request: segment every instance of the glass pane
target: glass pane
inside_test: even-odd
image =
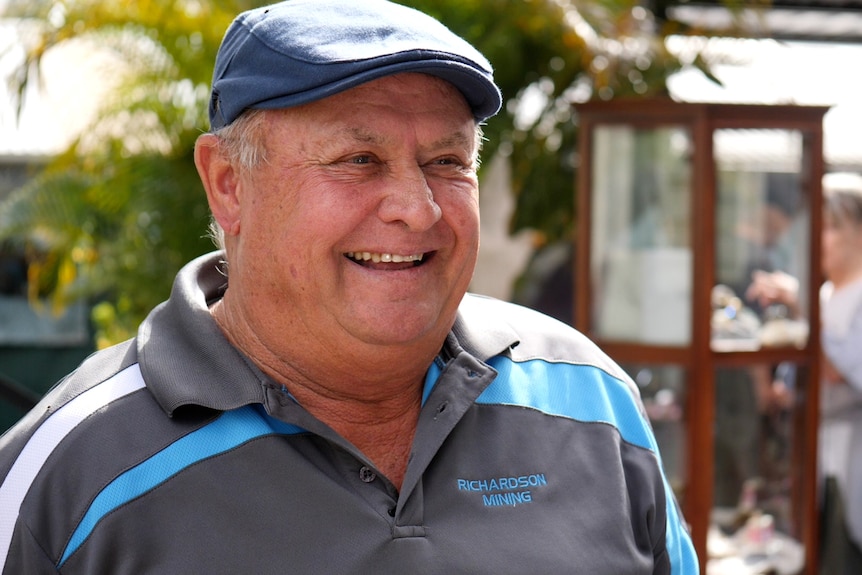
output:
[[[591,269],[593,301],[592,319],[594,332],[603,339],[682,346],[689,343],[691,336],[691,293],[692,259],[689,227],[692,141],[688,130],[680,127],[640,129],[622,125],[596,127],[593,136],[591,243]]]
[[[666,476],[680,504],[684,505],[686,483],[687,451],[684,407],[686,402],[686,372],[681,366],[663,365],[621,364],[639,386],[643,401],[658,443]]]
[[[714,504],[708,536],[708,575],[775,572],[792,574],[801,572],[804,564],[804,551],[800,541],[800,522],[803,511],[798,495],[804,440],[803,430],[804,376],[794,363],[785,362],[777,365],[759,364],[736,368],[723,368],[716,371],[715,433]]]
[[[808,190],[803,177],[803,140],[800,132],[785,130],[717,130],[714,138],[717,174],[716,239],[716,285],[712,294],[712,348],[717,351],[754,350],[767,346],[790,346],[805,347],[808,335],[807,302],[810,215]]]

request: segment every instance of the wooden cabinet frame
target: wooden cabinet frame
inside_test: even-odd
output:
[[[713,501],[714,454],[713,441],[715,368],[723,366],[741,366],[756,362],[794,361],[806,371],[809,383],[800,416],[793,424],[800,438],[799,465],[795,466],[793,498],[800,503],[795,519],[802,530],[800,537],[806,554],[804,574],[816,574],[818,515],[816,497],[816,451],[818,422],[819,314],[821,204],[823,164],[822,119],[828,108],[815,107],[678,103],[668,100],[620,100],[580,104],[575,106],[579,122],[579,165],[577,185],[577,221],[574,304],[576,327],[591,337],[617,362],[673,364],[686,369],[688,386],[685,403],[686,455],[686,492],[683,511],[692,528],[692,534],[700,559],[702,572],[706,574],[706,541]],[[693,260],[691,330],[690,344],[683,346],[661,346],[603,340],[591,324],[592,308],[595,297],[590,276],[591,240],[593,134],[597,125],[622,124],[636,128],[682,126],[689,130],[692,138],[690,202],[692,216],[689,229]],[[711,349],[709,313],[694,310],[709,310],[711,288],[715,284],[716,176],[713,143],[714,132],[721,129],[769,129],[798,130],[803,136],[804,157],[807,161],[802,176],[808,191],[810,220],[810,249],[808,298],[809,336],[805,348],[773,348],[742,352],[716,352]]]

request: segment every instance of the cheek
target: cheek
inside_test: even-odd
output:
[[[301,174],[290,171],[280,173],[273,171],[267,178],[259,180],[253,196],[249,198],[245,207],[243,223],[244,233],[254,238],[255,243],[261,250],[261,254],[281,253],[291,246],[304,245],[298,242],[300,236],[322,219],[320,211],[316,207],[319,203],[314,194],[303,192],[303,189],[311,189]]]
[[[443,217],[461,238],[475,236],[478,241],[479,227],[479,215],[478,192],[459,189],[453,192],[449,192],[439,196],[435,194],[435,200],[440,207]]]
[[[822,257],[825,259],[832,257],[834,251],[835,243],[835,236],[834,232],[828,231],[824,231],[822,235],[821,242],[821,247]]]
[[[825,230],[822,236],[822,252],[824,260],[832,264],[839,262],[845,259],[849,251],[859,249],[858,242],[855,246],[850,237],[838,230]]]

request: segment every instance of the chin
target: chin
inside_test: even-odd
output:
[[[416,344],[424,345],[444,340],[451,326],[451,322],[443,322],[440,312],[432,315],[420,314],[402,314],[379,317],[362,322],[356,326],[356,332],[360,339],[370,344],[382,346],[392,345],[397,346],[408,346]]]

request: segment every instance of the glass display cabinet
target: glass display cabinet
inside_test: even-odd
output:
[[[689,523],[705,575],[815,574],[817,553],[816,446],[818,418],[819,263],[823,107],[677,103],[669,100],[620,100],[576,105],[580,126],[574,323],[628,371],[639,386],[662,451],[664,466]]]

